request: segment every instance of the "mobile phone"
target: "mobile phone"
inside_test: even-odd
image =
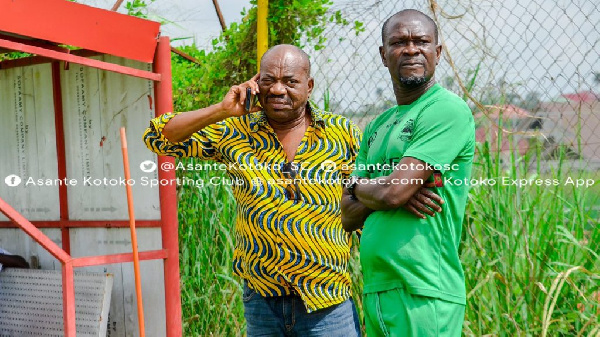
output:
[[[257,99],[256,95],[252,95],[252,89],[248,87],[246,90],[246,96],[244,105],[245,109],[247,112],[251,110],[256,103]]]

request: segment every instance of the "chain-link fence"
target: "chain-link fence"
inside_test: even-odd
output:
[[[381,24],[394,13],[405,8],[418,9],[431,16],[438,24],[444,49],[442,61],[435,72],[437,81],[467,100],[475,115],[478,146],[473,178],[493,180],[496,185],[472,184],[461,254],[467,280],[468,303],[464,331],[468,335],[541,335],[562,336],[595,335],[599,333],[600,299],[600,230],[598,225],[600,212],[600,132],[595,132],[600,126],[600,10],[594,0],[565,1],[553,0],[515,1],[471,0],[417,0],[403,1],[381,0],[377,1],[338,1],[332,10],[339,11],[351,24],[344,27],[333,24],[325,29],[327,41],[324,49],[311,52],[316,89],[313,97],[321,107],[349,116],[363,129],[377,115],[395,104],[389,72],[382,64],[378,49],[381,44]]]
[[[328,39],[327,46],[322,52],[313,53],[317,91],[315,96],[323,100],[328,94],[330,109],[350,116],[362,127],[383,110],[395,104],[388,72],[381,62],[378,47],[381,43],[381,23],[392,14],[404,8],[416,8],[432,16],[438,24],[444,48],[443,60],[436,71],[437,81],[462,96],[467,95],[480,124],[487,120],[495,121],[491,125],[478,125],[478,140],[494,143],[497,137],[488,138],[498,131],[498,126],[508,131],[517,131],[524,136],[518,142],[519,155],[531,148],[531,140],[544,142],[542,170],[556,166],[549,161],[555,159],[558,148],[564,147],[568,166],[586,170],[597,170],[600,166],[600,135],[593,132],[600,124],[600,19],[600,11],[594,1],[571,1],[539,0],[522,3],[514,0],[500,2],[456,0],[446,1],[347,1],[339,4],[332,10],[340,10],[346,19],[363,23],[364,31],[357,34],[353,23],[343,28],[332,25],[325,33]],[[504,139],[497,149],[509,153],[508,139]],[[437,8],[434,15],[430,9]]]

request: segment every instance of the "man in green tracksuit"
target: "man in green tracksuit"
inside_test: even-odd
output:
[[[389,69],[398,105],[386,111],[369,124],[365,131],[352,180],[346,187],[342,202],[342,223],[347,231],[363,228],[360,251],[364,283],[364,309],[368,336],[460,336],[464,317],[466,295],[464,275],[458,254],[475,144],[473,115],[464,101],[435,82],[434,74],[442,49],[438,41],[437,26],[431,18],[417,10],[404,10],[393,15],[383,24],[380,52],[384,66]],[[440,212],[435,202],[417,191],[434,184],[433,190],[443,201]],[[431,210],[437,211],[431,216],[415,217],[413,213],[419,212],[431,214]]]

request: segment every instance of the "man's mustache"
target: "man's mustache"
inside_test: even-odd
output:
[[[289,102],[291,101],[284,96],[280,96],[270,95],[265,97],[265,101],[267,102],[286,103],[291,103]]]

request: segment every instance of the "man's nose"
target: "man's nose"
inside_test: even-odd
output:
[[[270,90],[273,95],[284,95],[286,92],[285,88],[281,82],[276,82],[271,86]]]
[[[403,53],[409,55],[419,54],[420,50],[413,42],[408,42],[403,50]]]

